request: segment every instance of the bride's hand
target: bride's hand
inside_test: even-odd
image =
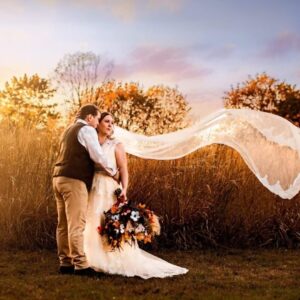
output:
[[[122,202],[126,202],[127,200],[127,191],[123,189],[119,197],[119,198],[121,201]]]

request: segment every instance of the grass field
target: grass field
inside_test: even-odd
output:
[[[47,251],[23,252],[19,251],[0,251],[0,299],[25,299],[81,299],[181,299],[269,299],[300,300],[300,250],[253,250],[199,251],[162,251],[153,253],[173,263],[186,267],[190,270],[188,274],[172,278],[143,280],[138,278],[126,278],[119,276],[105,276],[96,279],[69,275],[57,275],[57,259],[54,251]]]
[[[144,202],[162,218],[162,234],[158,241],[160,247],[171,247],[179,249],[214,248],[221,246],[242,248],[255,247],[277,247],[300,248],[300,194],[291,200],[284,200],[268,191],[256,178],[236,151],[223,145],[211,145],[178,160],[163,161],[145,160],[130,156],[129,161],[130,180],[129,198],[137,202]],[[0,134],[3,138],[0,145],[0,248],[36,249],[53,249],[55,245],[56,209],[52,188],[52,171],[57,152],[58,132],[31,131],[23,128],[13,130],[0,126]]]

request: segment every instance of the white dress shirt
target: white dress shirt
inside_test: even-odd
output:
[[[79,130],[78,135],[77,137],[80,144],[84,146],[87,150],[89,154],[91,159],[102,168],[106,171],[112,176],[114,176],[117,172],[117,170],[108,165],[108,164],[103,151],[98,140],[98,138],[96,130],[85,121],[81,119],[79,119],[75,122],[81,122],[79,123],[87,124],[88,126],[84,126]]]

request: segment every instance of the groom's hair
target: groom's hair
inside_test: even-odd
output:
[[[92,104],[87,104],[83,106],[82,106],[78,112],[76,116],[76,119],[83,119],[83,120],[90,114],[94,116],[97,116],[99,109],[96,105]]]

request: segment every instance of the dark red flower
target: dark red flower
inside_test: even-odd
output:
[[[103,227],[102,226],[98,226],[97,229],[100,235],[101,233],[102,235],[103,229]]]

